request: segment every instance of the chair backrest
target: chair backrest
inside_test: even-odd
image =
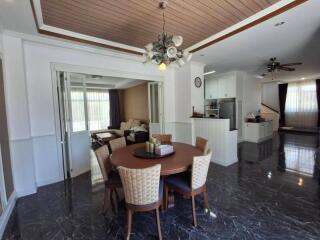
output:
[[[197,135],[196,140],[196,145],[195,143],[196,148],[197,148],[203,152],[203,155],[207,155],[209,149],[208,146],[208,140],[201,137],[198,137]]]
[[[172,135],[170,134],[152,134],[152,137],[156,139],[162,143],[160,144],[171,144],[172,142]]]
[[[125,197],[125,201],[130,204],[137,205],[144,205],[154,203],[159,201],[159,189],[160,177],[161,165],[157,163],[157,165],[150,167],[142,169],[131,169],[120,166],[118,169],[121,179],[123,187]]]
[[[192,171],[191,183],[191,187],[192,189],[196,189],[201,187],[205,184],[209,167],[212,154],[210,150],[208,150],[208,154],[203,156],[197,156],[193,158]]]
[[[108,179],[108,175],[112,170],[112,165],[110,161],[110,155],[109,150],[107,145],[104,145],[95,150],[95,152],[100,168],[103,178],[106,182]]]
[[[117,138],[109,141],[109,142],[112,152],[118,149],[126,147],[126,142],[125,137],[119,137],[121,138]]]

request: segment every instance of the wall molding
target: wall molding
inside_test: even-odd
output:
[[[7,205],[2,214],[0,218],[0,238],[2,239],[4,231],[9,220],[11,216],[13,210],[15,206],[17,199],[17,195],[15,191],[11,194],[11,195],[8,200]]]

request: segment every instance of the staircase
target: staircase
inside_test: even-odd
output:
[[[273,124],[273,131],[278,131],[279,127],[279,120],[280,116],[278,111],[262,103],[261,104],[261,117],[262,117],[268,120],[272,120]]]

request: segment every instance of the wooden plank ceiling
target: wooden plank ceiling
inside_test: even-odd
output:
[[[154,42],[157,38],[158,34],[162,32],[162,10],[158,9],[158,0],[41,0],[41,4],[44,24],[83,34],[100,38],[141,48],[149,42]],[[266,8],[280,0],[169,0],[168,6],[165,11],[165,17],[166,21],[165,30],[170,34],[179,35],[183,36],[184,40],[183,48],[186,48],[243,20]]]

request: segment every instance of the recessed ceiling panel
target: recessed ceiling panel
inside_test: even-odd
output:
[[[155,41],[158,35],[162,30],[163,21],[162,10],[158,9],[158,0],[45,0],[41,0],[41,5],[44,24],[83,34],[132,46],[142,48],[146,43]],[[266,8],[280,0],[174,0],[170,0],[165,11],[165,29],[169,34],[180,35],[184,37],[184,41],[183,48],[186,48],[243,20]]]

